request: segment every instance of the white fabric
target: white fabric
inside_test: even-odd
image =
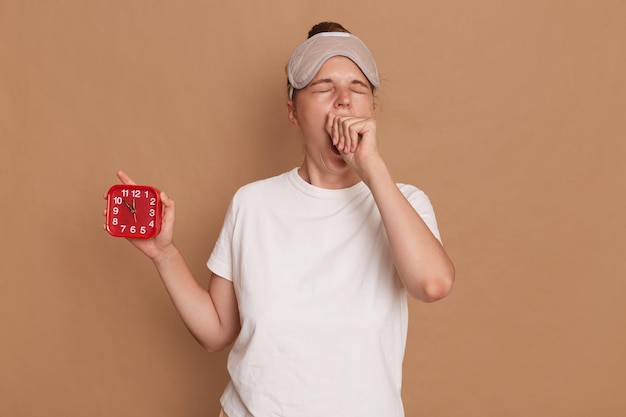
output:
[[[305,182],[295,170],[242,187],[233,198],[223,228],[207,265],[215,274],[233,281],[238,301],[242,328],[227,360],[231,380],[220,401],[229,417],[353,417],[400,417],[404,415],[401,397],[401,374],[407,331],[408,318],[406,293],[396,274],[379,212],[367,186],[361,182],[347,189],[335,190],[317,188]],[[422,191],[410,185],[397,185],[435,234],[439,238],[435,217],[429,200]]]

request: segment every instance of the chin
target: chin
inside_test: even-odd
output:
[[[330,156],[326,158],[322,157],[322,161],[326,169],[330,172],[334,174],[342,174],[347,173],[351,171],[351,167],[347,164],[340,154],[333,152]]]

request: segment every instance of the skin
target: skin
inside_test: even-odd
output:
[[[344,57],[334,57],[326,61],[309,85],[295,93],[293,100],[286,103],[289,121],[301,131],[304,150],[304,160],[298,171],[302,178],[315,186],[332,189],[346,188],[362,181],[369,187],[381,214],[399,276],[411,296],[426,302],[438,301],[450,292],[454,279],[454,267],[440,243],[432,234],[421,218],[398,189],[378,151],[377,144],[374,95],[368,80],[352,61]],[[162,192],[164,209],[161,232],[152,239],[129,239],[132,244],[153,261],[176,308],[189,330],[205,349],[212,352],[221,350],[230,345],[239,333],[240,323],[233,283],[213,273],[207,291],[198,284],[173,240],[175,213],[175,202]],[[134,184],[133,180],[121,170],[117,174],[123,184]]]
[[[163,205],[163,213],[161,230],[159,234],[150,239],[128,239],[128,241],[154,262],[164,285],[174,305],[190,332],[205,349],[210,352],[220,351],[230,345],[239,333],[240,325],[237,303],[232,282],[212,273],[210,281],[208,291],[199,284],[192,274],[182,255],[173,241],[173,236],[175,217],[175,201],[161,191],[161,198]],[[136,184],[124,171],[118,171],[117,176],[123,184]]]
[[[287,103],[288,116],[290,121],[302,131],[305,154],[304,162],[299,171],[301,176],[312,184],[324,188],[344,188],[362,181],[369,187],[381,213],[398,273],[410,295],[425,302],[436,301],[446,296],[451,290],[454,279],[454,267],[442,246],[397,187],[378,151],[376,129],[374,96],[367,79],[357,66],[350,59],[339,56],[326,61],[309,85],[296,93],[294,100]]]
[[[308,86],[296,92],[294,100],[287,103],[288,117],[292,124],[299,128],[302,134],[305,157],[299,172],[301,176],[312,184],[322,188],[343,188],[352,186],[361,180],[357,168],[362,165],[363,159],[377,153],[375,137],[375,124],[373,119],[375,108],[373,94],[369,82],[354,63],[346,57],[333,57],[326,62]],[[363,140],[359,141],[359,135],[363,136]]]

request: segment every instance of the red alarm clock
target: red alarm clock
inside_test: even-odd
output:
[[[159,190],[149,186],[117,184],[111,187],[107,193],[106,225],[106,229],[111,236],[146,239],[153,237],[160,231],[161,223],[162,205]]]

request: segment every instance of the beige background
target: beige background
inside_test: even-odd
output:
[[[226,381],[225,353],[208,355],[194,341],[178,318],[149,261],[124,242],[101,231],[104,192],[116,181],[114,171],[122,167],[139,182],[160,187],[178,201],[177,241],[202,285],[207,283],[206,262],[233,192],[244,183],[283,172],[300,163],[299,137],[286,119],[284,65],[311,25],[325,18],[340,21],[366,41],[377,58],[383,77],[378,110],[380,147],[398,181],[413,183],[427,192],[435,206],[445,244],[457,267],[457,284],[451,297],[430,306],[411,301],[411,324],[405,364],[404,394],[407,416],[582,416],[617,416],[626,410],[626,342],[625,169],[626,145],[626,2],[621,0],[473,1],[458,0],[229,2],[202,0],[60,1],[0,0],[0,259],[0,416],[214,416]]]

